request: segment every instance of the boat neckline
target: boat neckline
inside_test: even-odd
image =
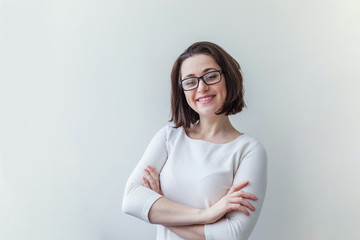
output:
[[[188,136],[184,128],[182,126],[182,131],[186,138],[192,141],[202,142],[211,144],[220,145],[225,145],[230,144],[237,141],[237,140],[242,138],[244,135],[248,135],[245,133],[243,133],[237,137],[232,140],[228,142],[222,143],[216,143],[200,139],[195,139]]]

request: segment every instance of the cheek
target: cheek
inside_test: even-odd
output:
[[[225,81],[220,82],[222,83],[221,88],[223,94],[226,99],[227,93],[226,85]]]
[[[190,93],[185,93],[185,97],[188,104],[189,105],[191,106],[192,100],[191,102],[192,96],[192,94]]]

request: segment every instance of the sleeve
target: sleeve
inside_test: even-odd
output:
[[[141,179],[143,175],[143,171],[148,164],[156,168],[159,174],[167,159],[167,150],[166,146],[167,134],[167,126],[165,126],[155,134],[148,146],[139,162],[131,174],[126,184],[125,189],[123,200],[122,208],[124,213],[129,214],[150,223],[148,216],[149,211],[154,202],[162,196],[154,191],[143,186]]]
[[[233,240],[246,240],[250,235],[257,221],[260,214],[266,191],[267,183],[267,154],[260,142],[257,142],[247,153],[241,161],[235,175],[233,184],[236,184],[242,181],[249,180],[249,184],[243,188],[244,191],[252,193],[258,197],[258,201],[249,200],[256,209],[254,212],[250,211],[249,210],[250,216],[247,216],[239,211],[233,211],[226,214],[224,218],[212,224],[205,225],[204,229],[206,238],[206,240],[218,240],[222,239]]]

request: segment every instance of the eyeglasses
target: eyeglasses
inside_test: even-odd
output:
[[[190,77],[179,81],[179,83],[184,91],[189,91],[195,89],[199,86],[199,82],[201,78],[202,79],[206,85],[212,85],[220,82],[221,80],[221,74],[223,73],[222,70],[218,70],[216,71],[212,71],[205,74],[199,77]]]

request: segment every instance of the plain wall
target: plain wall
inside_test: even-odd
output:
[[[167,123],[170,115],[170,73],[173,62],[182,51],[195,41],[205,40],[215,42],[231,54],[240,64],[244,73],[245,97],[248,108],[230,119],[238,130],[258,138],[266,147],[269,160],[267,193],[262,213],[250,239],[283,240],[360,239],[360,194],[358,188],[360,181],[360,44],[360,4],[358,0],[330,1],[298,0],[220,1],[206,1],[56,0],[0,0],[0,240],[70,240],[155,239],[156,227],[122,213],[121,205],[125,183],[154,133]]]

